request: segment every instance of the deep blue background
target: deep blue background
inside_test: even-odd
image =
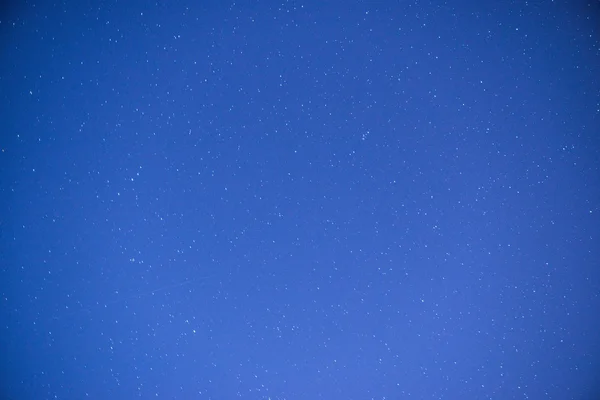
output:
[[[32,2],[5,10],[0,25],[1,216],[0,301],[0,396],[9,399],[193,399],[578,399],[593,396],[600,348],[600,46],[596,3],[496,1],[301,2],[131,1]]]

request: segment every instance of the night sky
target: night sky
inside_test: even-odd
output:
[[[0,28],[0,399],[332,399],[592,399],[600,365],[600,18],[598,3],[555,1],[311,1],[304,2],[140,1],[29,1],[20,6],[3,7]]]

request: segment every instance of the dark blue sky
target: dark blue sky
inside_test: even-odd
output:
[[[600,48],[597,9],[582,2],[428,1],[368,2],[130,2],[35,2],[5,10],[0,25],[1,216],[0,271],[0,396],[7,399],[358,399],[579,399],[592,397],[598,369],[600,316]]]

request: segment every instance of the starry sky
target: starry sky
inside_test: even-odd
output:
[[[0,28],[0,235],[0,397],[8,399],[374,399],[582,399],[594,396],[600,353],[600,15],[594,2],[456,1],[279,1],[61,1],[32,1],[2,9]]]

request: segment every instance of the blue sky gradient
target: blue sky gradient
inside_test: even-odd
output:
[[[0,141],[0,344],[0,397],[8,399],[430,399],[585,399],[597,393],[600,318],[600,70],[599,13],[593,2],[410,1],[354,2],[150,2],[135,0],[124,2],[32,2],[5,10],[0,24],[0,87],[2,134]]]

